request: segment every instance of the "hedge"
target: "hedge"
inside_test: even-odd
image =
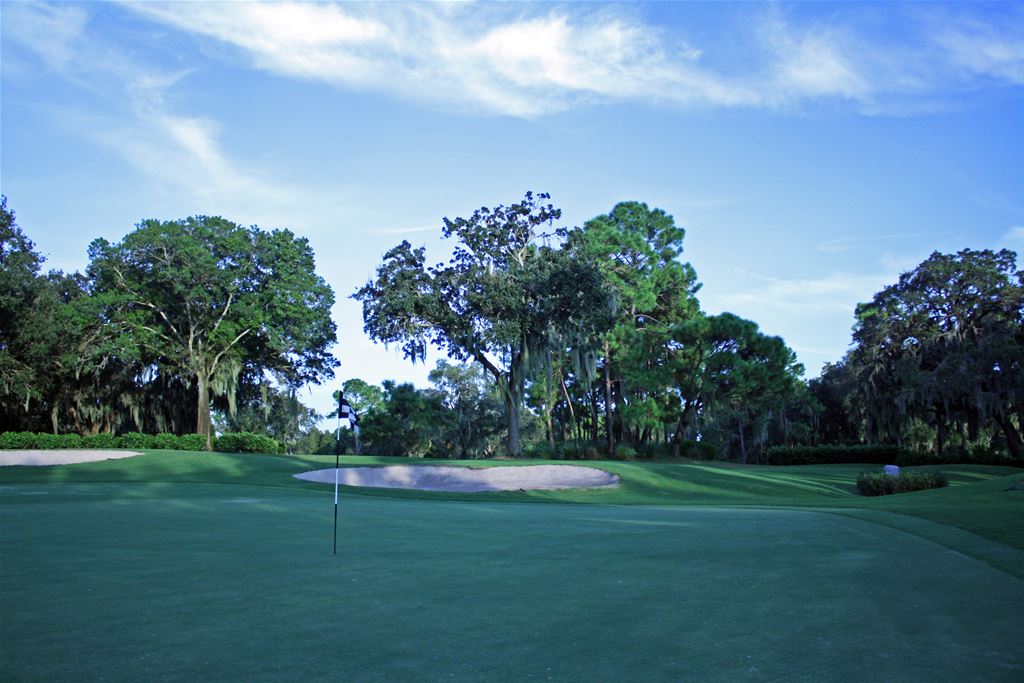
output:
[[[206,450],[206,440],[204,436],[193,434],[179,436],[168,433],[150,435],[133,432],[116,436],[109,433],[102,433],[82,436],[77,434],[60,434],[24,432],[0,432],[0,449],[36,449],[40,450],[61,449],[158,449],[200,451]]]
[[[893,464],[904,466],[963,463],[993,465],[1024,466],[1024,462],[1012,459],[1007,455],[988,449],[975,448],[969,452],[950,451],[939,455],[932,453],[922,453],[890,445],[856,445],[852,446],[827,446],[771,447],[766,452],[766,465],[795,465],[848,463]]]
[[[281,444],[268,436],[246,432],[239,432],[235,433],[225,433],[216,439],[215,450],[223,452],[244,453],[259,453],[276,454],[282,451]]]
[[[901,458],[905,458],[910,452],[895,446],[872,445],[868,446],[817,446],[795,447],[772,447],[767,450],[766,463],[770,465],[793,465],[849,463],[898,464]]]

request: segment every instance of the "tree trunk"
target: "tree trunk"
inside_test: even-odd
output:
[[[1024,459],[1024,443],[1018,430],[1013,424],[1008,414],[996,418],[1006,437],[1009,452],[1012,458],[1017,459]]]
[[[738,417],[738,432],[741,456],[741,462],[746,464],[748,460],[748,456],[746,448],[744,431],[745,427],[742,417]]]
[[[597,398],[598,390],[596,387],[589,392],[591,405],[591,425],[590,423],[591,441],[596,443],[599,438],[599,423],[598,402]]]
[[[206,450],[212,450],[211,437],[211,414],[209,393],[208,378],[204,372],[198,372],[196,376],[197,380],[197,413],[196,434],[205,436],[206,440]]]
[[[508,428],[507,450],[510,457],[521,457],[520,429],[520,419],[518,406],[509,392],[504,398],[506,417]]]
[[[605,341],[604,385],[606,433],[608,457],[613,459],[615,452],[615,444],[613,432],[612,407],[611,355],[609,343]]]

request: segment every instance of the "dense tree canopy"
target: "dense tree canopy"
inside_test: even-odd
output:
[[[329,312],[334,300],[330,287],[314,271],[314,257],[307,241],[284,229],[268,232],[242,227],[218,217],[196,217],[178,221],[144,221],[118,244],[96,239],[89,248],[89,272],[94,294],[105,303],[103,317],[116,331],[126,357],[159,367],[196,385],[196,434],[211,434],[210,392],[233,397],[243,370],[259,379],[265,371],[276,374],[285,384],[294,385],[329,377],[336,362],[326,349],[335,342],[335,327]]]
[[[558,229],[546,236],[538,230],[560,218],[560,211],[545,202],[549,196],[527,193],[521,203],[477,210],[468,218],[444,219],[443,237],[458,239],[451,261],[427,267],[424,248],[414,248],[405,240],[386,254],[373,279],[353,295],[363,304],[364,328],[369,337],[387,343],[400,343],[407,358],[422,359],[429,343],[445,350],[453,359],[478,361],[494,379],[503,398],[508,426],[508,453],[518,455],[521,451],[519,424],[525,384],[548,362],[549,350],[570,337],[587,336],[586,328],[596,318],[590,312],[607,306],[601,274],[588,260],[577,258],[565,250],[540,242],[565,235]]]
[[[639,202],[622,202],[578,228],[557,227],[560,214],[544,194],[527,194],[523,201],[443,222],[442,235],[454,241],[451,260],[429,266],[423,249],[404,242],[385,253],[374,277],[352,296],[363,304],[364,328],[372,339],[400,345],[407,357],[422,361],[429,345],[448,353],[430,374],[430,388],[388,381],[379,386],[351,377],[341,387],[362,418],[364,452],[385,455],[473,458],[526,454],[558,458],[690,456],[757,462],[774,445],[893,444],[936,458],[1024,459],[1024,277],[1011,250],[936,253],[858,307],[851,350],[809,382],[784,340],[763,333],[756,323],[726,312],[710,316],[699,308],[697,273],[682,260],[684,232],[667,213]],[[333,452],[336,436],[318,426],[324,418],[300,403],[297,388],[332,376],[336,361],[326,352],[336,336],[329,312],[334,293],[317,274],[309,243],[286,230],[267,232],[208,217],[143,222],[120,242],[93,241],[85,274],[41,273],[43,261],[3,200],[0,206],[0,429],[87,433],[136,431],[211,434],[211,430],[263,432],[295,450]]]
[[[901,440],[908,421],[917,420],[935,430],[935,450],[942,451],[954,431],[964,428],[967,442],[976,442],[987,422],[998,426],[1013,457],[1024,457],[1020,431],[1024,407],[1024,273],[1017,270],[1013,251],[966,250],[953,254],[933,253],[927,260],[857,308],[854,347],[848,361],[857,379],[856,389],[865,407],[866,430],[868,438]]]

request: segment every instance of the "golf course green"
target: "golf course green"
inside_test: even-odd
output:
[[[334,458],[149,451],[138,457],[73,465],[0,468],[0,677],[4,680],[281,680],[862,681],[1023,680],[1024,662],[1020,639],[1024,618],[1024,471],[990,466],[943,466],[949,488],[880,498],[856,496],[854,484],[864,465],[765,467],[696,462],[587,462],[620,475],[622,484],[613,489],[458,494],[342,488],[337,556],[332,555],[333,487],[295,480],[294,473],[334,466]],[[410,463],[405,459],[346,457],[345,465]],[[477,465],[523,466],[535,463],[502,460]]]

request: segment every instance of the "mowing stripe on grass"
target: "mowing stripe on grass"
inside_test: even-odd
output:
[[[330,529],[330,493],[264,487],[176,484],[6,485],[0,492],[0,612],[3,616],[0,663],[7,679],[415,680],[645,680],[1020,680],[1024,673],[1019,641],[1024,582],[918,537],[856,518],[810,511],[477,503],[351,497],[344,499],[339,555],[334,559],[322,541]]]

